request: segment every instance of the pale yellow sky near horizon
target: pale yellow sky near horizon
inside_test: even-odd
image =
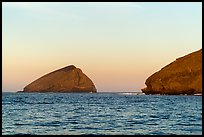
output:
[[[72,64],[81,69],[94,83],[99,92],[117,92],[138,91],[145,86],[145,80],[151,75],[176,59],[202,48],[202,3],[156,3],[144,2],[134,3],[78,3],[46,3],[2,2],[2,86],[2,91],[15,91],[22,90],[26,85],[40,77],[50,72]]]

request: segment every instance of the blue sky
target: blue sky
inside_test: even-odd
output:
[[[3,73],[3,91],[11,91],[22,90],[24,86],[43,75],[59,68],[72,64],[82,69],[93,81],[99,91],[137,91],[144,87],[145,80],[152,74],[171,62],[177,58],[202,48],[202,2],[190,3],[192,2],[162,3],[156,2],[152,3],[148,2],[112,2],[114,3],[99,2],[95,3],[91,2],[82,2],[78,3],[70,2],[33,3],[17,2],[2,2],[2,33]]]

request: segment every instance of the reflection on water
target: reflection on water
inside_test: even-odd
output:
[[[83,93],[8,93],[2,93],[2,135],[11,134],[31,134],[44,135],[48,134],[57,135],[79,135],[84,134],[107,135],[169,135],[173,134],[180,135],[202,134],[202,96],[176,96],[174,95],[170,96],[148,95],[125,93],[97,93],[95,94]]]

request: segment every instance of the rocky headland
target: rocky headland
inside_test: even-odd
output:
[[[91,79],[86,76],[82,71],[81,69],[77,68],[73,65],[71,65],[66,67],[65,67],[47,74],[34,81],[28,85],[24,87],[23,91],[21,92],[74,92],[86,92],[96,93],[97,91],[94,84]]]
[[[145,83],[147,87],[143,89],[142,90],[143,93],[148,94],[163,94],[174,95],[185,94],[189,95],[198,94],[202,94],[202,49],[184,56],[177,59],[175,61],[164,67],[159,71],[155,73],[149,77],[148,78]]]

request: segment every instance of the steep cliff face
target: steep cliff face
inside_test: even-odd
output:
[[[159,71],[155,73],[148,78],[145,83],[147,87],[141,90],[146,94],[194,94],[201,93],[202,95],[202,49],[200,50],[192,53],[177,59],[173,62],[163,68]]]
[[[58,70],[57,70],[45,75],[34,81],[25,87],[24,88],[23,92],[95,92],[97,91],[94,84],[91,80],[91,79],[86,76],[82,71],[81,69],[77,68],[73,65],[71,65]]]

